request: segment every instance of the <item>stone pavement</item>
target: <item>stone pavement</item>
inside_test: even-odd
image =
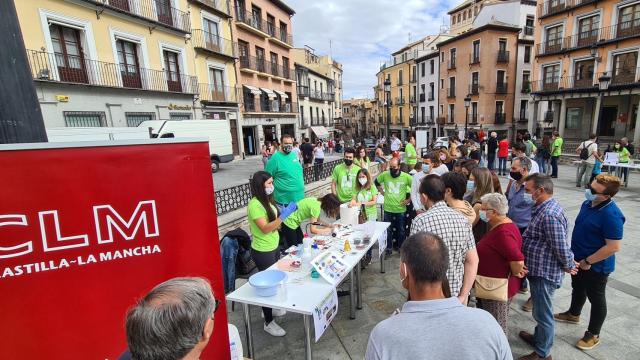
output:
[[[640,310],[640,271],[640,245],[634,241],[640,234],[640,174],[633,173],[628,188],[623,189],[615,198],[626,217],[624,242],[621,251],[617,256],[616,271],[610,277],[607,290],[608,314],[601,335],[601,345],[587,353],[576,348],[575,344],[584,333],[588,322],[590,307],[588,301],[584,308],[581,325],[557,323],[555,340],[552,354],[555,359],[565,360],[578,359],[640,359]],[[376,260],[362,273],[363,295],[363,309],[357,311],[357,320],[349,320],[349,297],[340,298],[338,314],[320,340],[312,346],[314,359],[363,359],[369,334],[376,324],[385,319],[406,301],[406,292],[400,284],[399,269],[399,256],[395,253],[388,261],[386,274],[379,274],[379,264]],[[271,337],[263,331],[259,308],[253,307],[251,313],[254,335],[255,359],[304,359],[304,335],[301,315],[288,314],[276,321],[288,332],[284,338]],[[570,166],[560,166],[560,179],[555,180],[555,196],[565,208],[570,224],[569,235],[572,231],[573,223],[584,198],[582,190],[575,187],[575,168]],[[535,324],[530,313],[523,312],[520,308],[529,295],[517,294],[512,303],[509,322],[509,339],[514,358],[530,353],[532,349],[517,337],[519,330],[533,331]],[[555,293],[554,312],[566,311],[569,307],[571,290],[570,277],[565,275],[563,286]],[[234,312],[229,306],[229,321],[238,327],[244,342],[244,330],[241,306],[236,306]],[[437,331],[437,323],[426,331]],[[407,334],[419,341],[419,334]],[[455,338],[451,343],[442,346],[455,345]],[[473,336],[473,334],[461,334],[461,336]]]
[[[247,183],[251,175],[257,171],[264,169],[261,156],[252,156],[245,159],[234,160],[232,162],[220,164],[220,168],[216,174],[213,174],[214,184],[214,189],[219,190]],[[326,154],[325,158],[325,162],[332,161],[341,158],[342,154],[331,154],[333,155]]]

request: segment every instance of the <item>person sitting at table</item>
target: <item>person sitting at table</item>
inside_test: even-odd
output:
[[[301,244],[304,236],[303,232],[301,228],[301,224],[306,221],[310,222],[309,230],[311,234],[330,235],[334,226],[328,223],[319,220],[322,210],[328,218],[338,219],[340,212],[340,202],[336,195],[330,193],[320,198],[312,197],[301,200],[297,203],[297,210],[290,215],[284,222],[280,229],[280,236],[286,248],[296,245]],[[318,223],[322,225],[314,225]]]
[[[449,266],[449,252],[446,244],[439,236],[428,232],[418,232],[409,237],[402,245],[400,253],[400,281],[403,287],[408,290],[409,298],[397,315],[392,316],[376,325],[370,335],[365,356],[366,360],[423,359],[454,359],[458,360],[477,359],[490,359],[494,360],[512,359],[512,354],[506,336],[494,318],[486,311],[464,306],[457,297],[446,297],[443,291],[443,282],[447,281],[447,270]],[[464,336],[464,334],[473,334],[473,336]]]
[[[266,270],[278,261],[280,255],[279,246],[279,234],[278,229],[289,216],[297,210],[296,202],[282,208],[279,215],[273,196],[274,187],[273,178],[270,174],[264,171],[257,171],[251,179],[250,184],[252,196],[247,208],[249,227],[252,236],[251,255],[259,271]],[[263,307],[264,325],[264,330],[272,336],[285,336],[286,332],[273,320],[273,316],[284,316],[284,311]]]

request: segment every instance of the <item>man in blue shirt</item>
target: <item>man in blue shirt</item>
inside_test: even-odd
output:
[[[615,270],[615,253],[620,250],[625,218],[621,211],[612,199],[618,191],[621,183],[619,178],[610,175],[602,174],[597,176],[585,193],[586,200],[583,204],[575,222],[572,238],[571,248],[580,265],[579,273],[572,276],[572,297],[570,309],[566,312],[553,315],[557,321],[579,324],[581,311],[588,297],[591,304],[591,312],[588,328],[583,337],[576,345],[580,350],[589,350],[599,345],[600,341],[599,335],[606,316],[607,310],[605,290],[609,274]]]
[[[534,352],[518,359],[523,360],[551,359],[551,350],[553,343],[555,328],[553,316],[553,296],[555,292],[561,285],[564,273],[577,274],[577,269],[573,254],[570,249],[567,240],[567,220],[564,210],[553,196],[553,183],[548,175],[534,174],[525,178],[525,190],[533,199],[535,203],[530,224],[524,234],[522,250],[525,256],[525,264],[529,270],[528,277],[533,305],[533,317],[537,324],[534,334],[523,331],[519,332],[520,337],[534,348]]]

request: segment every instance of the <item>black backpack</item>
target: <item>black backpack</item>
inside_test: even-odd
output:
[[[583,160],[587,160],[589,157],[590,156],[588,148],[589,148],[592,143],[586,146],[585,145],[586,142],[583,142],[582,146],[583,146],[579,155],[580,159]]]

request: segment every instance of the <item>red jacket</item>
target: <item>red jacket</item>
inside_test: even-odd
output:
[[[498,157],[501,158],[508,157],[509,143],[510,142],[505,139],[504,139],[500,141],[498,145]]]

